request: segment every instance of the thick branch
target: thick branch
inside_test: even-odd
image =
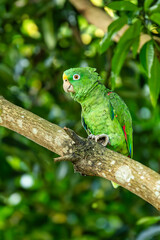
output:
[[[30,112],[19,107],[9,102],[2,97],[0,97],[0,125],[10,129],[26,137],[48,149],[58,154],[62,157],[56,159],[56,161],[61,161],[63,160],[72,162],[76,171],[77,171],[84,175],[99,176],[113,181],[134,193],[147,201],[160,211],[160,175],[142,164],[104,147],[94,142],[82,138],[78,136],[72,131],[67,129],[63,129],[58,126],[47,121]]]
[[[113,19],[101,8],[95,6],[88,0],[79,0],[81,1],[73,0],[69,0],[74,7],[86,18],[88,22],[96,26],[106,32],[108,27],[113,21]],[[114,41],[118,42],[121,36],[122,36],[129,26],[127,25],[125,25],[114,37]],[[150,40],[151,38],[149,35],[145,34],[141,34],[140,41],[140,49],[144,44],[144,43]],[[159,42],[160,42],[160,38],[156,37],[153,38]]]

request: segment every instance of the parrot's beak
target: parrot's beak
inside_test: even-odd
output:
[[[63,88],[65,92],[70,92],[74,93],[75,92],[73,86],[69,81],[67,76],[64,72],[63,77]]]

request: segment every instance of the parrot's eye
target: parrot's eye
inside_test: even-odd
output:
[[[80,79],[80,75],[78,74],[74,74],[73,76],[73,80],[79,80]]]

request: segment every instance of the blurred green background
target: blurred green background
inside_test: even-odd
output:
[[[31,141],[7,129],[0,127],[0,240],[95,240],[104,239],[119,240],[131,240],[160,239],[160,229],[158,234],[154,229],[160,222],[157,210],[143,200],[121,187],[115,190],[109,181],[95,177],[86,177],[74,172],[71,164],[67,162],[53,164],[53,159],[56,155]],[[76,11],[69,1],[61,0],[0,0],[0,94],[10,101],[62,127],[66,126],[72,129],[78,134],[85,137],[87,136],[81,125],[80,112],[80,105],[72,100],[63,90],[62,85],[62,72],[70,67],[85,66],[96,67],[104,82],[107,87],[111,86],[110,82],[111,62],[116,43],[103,54],[99,55],[99,43],[104,34],[102,30],[88,23],[84,17]],[[122,97],[129,107],[133,119],[134,137],[134,158],[156,171],[160,173],[160,112],[159,105],[153,109],[150,99],[148,83],[139,61],[139,56],[133,58],[130,52],[126,59],[120,75],[116,81],[115,91]],[[149,238],[143,237],[142,234],[148,233]]]

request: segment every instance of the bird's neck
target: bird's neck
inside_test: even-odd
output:
[[[92,106],[93,107],[95,105],[99,105],[102,100],[104,93],[105,95],[106,90],[105,86],[99,82],[96,82],[90,89],[85,96],[79,103],[81,104],[82,108],[82,110],[88,109]]]

